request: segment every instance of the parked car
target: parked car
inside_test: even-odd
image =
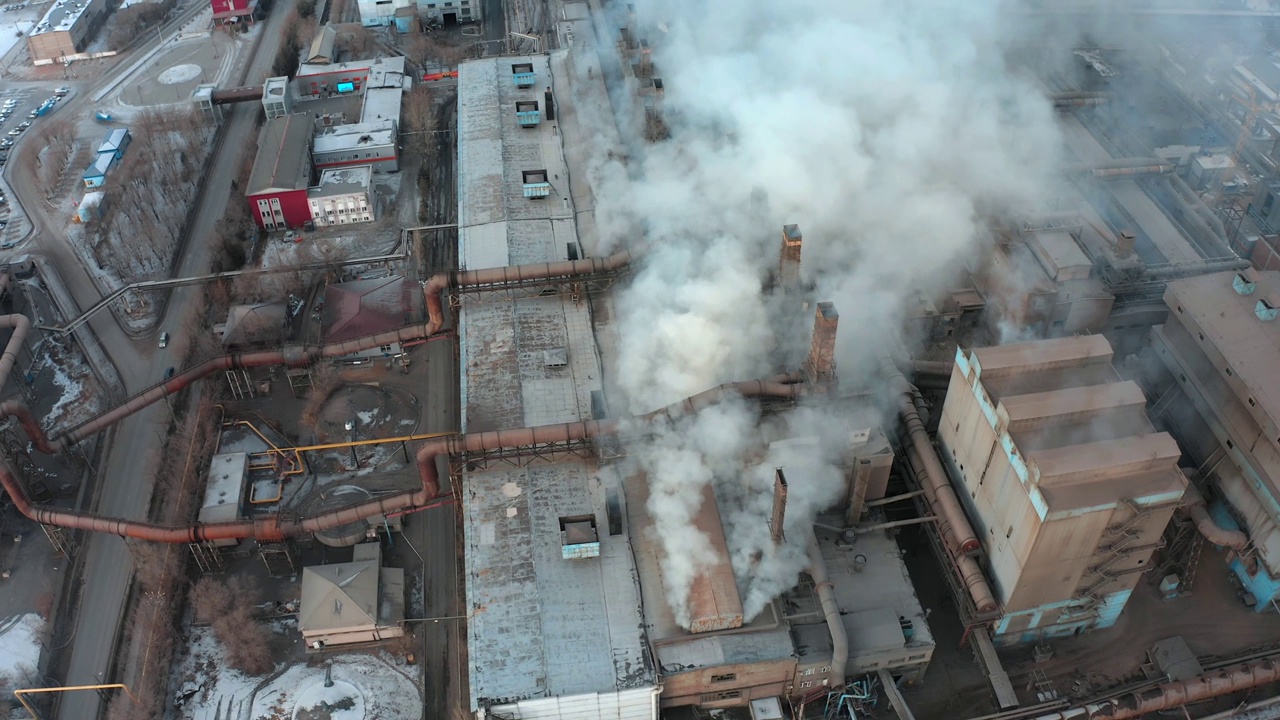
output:
[[[57,97],[63,97],[70,92],[70,87],[60,87],[54,91],[54,95]]]
[[[32,124],[30,121],[24,121],[18,125],[18,129],[23,130],[30,128]]]
[[[0,149],[8,149],[12,147],[14,143],[12,139],[8,138],[3,138],[0,142]]]
[[[7,134],[11,137],[15,137],[21,134],[23,131],[17,128],[12,128]]]
[[[38,117],[39,117],[40,112],[39,114],[38,110],[33,110],[27,115],[28,119],[34,119]]]
[[[159,338],[159,342],[158,347],[162,349],[166,348],[169,342],[170,336],[169,332],[163,332]]]

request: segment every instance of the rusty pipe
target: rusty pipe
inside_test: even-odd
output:
[[[1273,657],[1269,657],[1233,666],[1187,680],[1165,683],[1147,690],[1140,690],[1102,701],[1039,715],[1034,720],[1129,720],[1162,710],[1175,708],[1235,692],[1246,690],[1280,680],[1280,666]]]
[[[909,457],[913,452],[916,459],[912,462],[919,470],[918,474],[935,515],[939,515],[939,528],[947,543],[962,554],[966,554],[977,551],[981,545],[969,522],[932,444],[914,401],[918,391],[908,383],[891,358],[885,357],[881,362],[891,385],[896,387],[900,393],[899,414],[906,437]]]
[[[1230,530],[1219,525],[1208,512],[1205,499],[1196,486],[1189,481],[1183,497],[1187,513],[1194,523],[1197,529],[1204,538],[1215,545],[1229,548],[1238,553],[1243,553],[1249,542],[1248,536],[1240,530]]]
[[[811,525],[808,529],[808,572],[812,578],[817,592],[824,617],[830,633],[833,647],[829,678],[833,687],[841,687],[845,682],[846,667],[849,654],[847,633],[842,620],[839,607],[835,599],[825,562],[820,550],[814,529]]]
[[[723,384],[639,417],[643,420],[650,421],[660,417],[665,417],[672,420],[697,413],[706,407],[720,402],[727,393],[734,393],[746,398],[770,397],[785,399],[796,399],[805,395],[807,391],[806,385],[793,383],[777,382],[767,379]],[[789,374],[774,377],[790,378]]]

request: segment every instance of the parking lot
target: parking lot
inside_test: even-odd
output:
[[[4,168],[14,145],[39,122],[56,108],[57,104],[68,92],[68,88],[58,88],[56,92],[47,96],[29,89],[7,89],[0,90],[0,169]],[[10,199],[0,188],[0,248],[9,249],[18,243],[22,232],[15,222],[11,228],[10,217]],[[5,6],[1,10],[17,6]]]

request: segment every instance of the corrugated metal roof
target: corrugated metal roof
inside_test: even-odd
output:
[[[324,325],[326,342],[338,342],[398,328],[408,323],[414,311],[413,296],[419,289],[417,284],[407,282],[400,276],[384,278],[354,281],[326,286],[324,298]]]
[[[309,148],[311,137],[311,119],[306,113],[286,115],[267,120],[259,136],[257,153],[247,188],[246,195],[254,195],[273,190],[298,190],[308,188],[310,177],[310,165]]]
[[[334,58],[334,49],[336,41],[336,31],[331,25],[327,24],[318,30],[310,46],[306,63],[318,63],[322,64],[331,62]]]

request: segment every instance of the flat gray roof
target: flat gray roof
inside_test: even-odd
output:
[[[311,135],[311,117],[305,113],[296,113],[267,120],[259,136],[257,153],[248,184],[247,195],[254,195],[273,190],[294,190],[307,188],[309,184],[310,166],[308,148]]]
[[[366,123],[389,120],[398,124],[400,117],[403,91],[398,87],[389,88],[371,87],[365,92],[360,121]]]
[[[363,147],[395,145],[395,128],[390,120],[371,123],[355,123],[329,127],[315,136],[313,148],[315,154],[357,149]]]
[[[641,626],[640,600],[626,527],[620,535],[610,535],[605,497],[620,490],[616,472],[582,463],[561,463],[468,474],[464,515],[470,687],[473,710],[486,702],[501,704],[527,698],[566,696],[652,686],[655,676],[646,662]],[[559,521],[560,517],[594,515],[600,542],[600,557],[570,560],[562,558]]]
[[[309,197],[320,197],[349,194],[359,192],[368,192],[370,185],[372,173],[372,169],[370,165],[327,169],[322,172],[317,186],[309,190]]]
[[[57,0],[49,8],[40,21],[35,24],[29,34],[33,36],[52,32],[67,31],[71,29],[93,2],[91,0]]]

